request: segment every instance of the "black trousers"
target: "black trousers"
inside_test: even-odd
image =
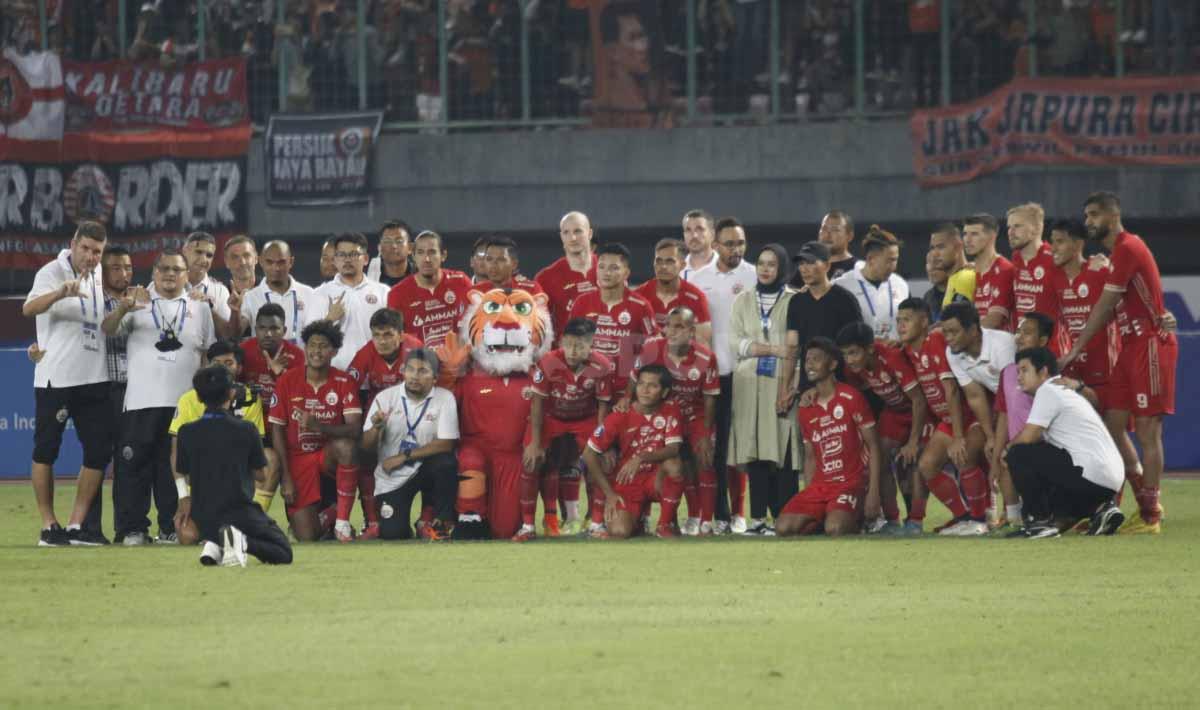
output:
[[[716,411],[716,438],[713,463],[717,479],[717,496],[714,518],[718,520],[730,521],[730,509],[728,493],[729,487],[727,466],[728,454],[728,442],[731,428],[732,398],[732,375],[724,375],[719,377],[720,383],[720,393],[717,398]]]
[[[152,494],[157,512],[157,518],[160,535],[175,533],[173,518],[177,509],[178,499],[171,469],[169,425],[174,413],[174,408],[150,408],[124,412],[121,449],[118,457],[123,463],[115,470],[114,485],[114,500],[117,540],[135,532],[148,533],[150,528],[149,511]]]
[[[97,532],[102,532],[103,504],[103,488],[101,487],[94,499],[81,525],[81,529]],[[114,508],[117,497],[117,467],[121,465],[123,459],[119,456],[122,433],[119,426],[111,426],[108,446],[111,452]],[[120,422],[122,417],[126,384],[122,382],[115,382],[109,384],[109,414],[111,422]]]
[[[1013,481],[1022,499],[1024,515],[1035,520],[1044,521],[1055,519],[1079,519],[1090,516],[1102,505],[1114,497],[1116,492],[1085,479],[1081,468],[1075,464],[1067,451],[1043,441],[1031,444],[1015,444],[1007,451],[1006,458]]]
[[[782,466],[778,465],[771,461],[753,461],[746,466],[749,480],[750,517],[756,519],[765,519],[768,509],[773,518],[777,520],[784,505],[799,492],[799,473],[794,470],[789,449]]]
[[[217,542],[219,538],[219,528],[226,525],[234,526],[246,536],[246,552],[266,564],[290,564],[293,560],[292,548],[287,536],[269,516],[253,503],[246,503],[233,509],[229,509],[209,518],[192,517],[196,523],[202,539]]]
[[[458,487],[458,469],[456,457],[452,453],[436,455],[423,460],[416,474],[398,489],[376,497],[376,504],[379,510],[380,530],[380,539],[391,540],[411,539],[413,530],[410,518],[413,504],[417,493],[421,493],[423,502],[432,504],[437,518],[447,522],[456,520],[455,506]]]

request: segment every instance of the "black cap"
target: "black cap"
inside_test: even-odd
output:
[[[819,261],[828,262],[830,259],[830,252],[828,247],[824,244],[818,241],[809,241],[800,247],[796,253],[794,258],[797,263],[814,263]]]

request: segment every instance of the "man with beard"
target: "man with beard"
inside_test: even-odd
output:
[[[985,212],[967,217],[964,221],[963,238],[965,256],[973,262],[975,275],[975,289],[972,299],[980,318],[982,327],[999,330],[1008,330],[1015,311],[1015,303],[1013,291],[1013,265],[1009,260],[997,253],[996,247],[999,225],[995,217]]]
[[[472,288],[469,277],[461,271],[442,268],[446,253],[440,235],[432,230],[419,233],[414,241],[414,254],[417,271],[391,288],[387,295],[387,307],[401,313],[404,319],[403,332],[414,336],[428,348],[436,348],[444,344],[447,334],[456,330],[468,303],[467,294]]]
[[[685,244],[673,239],[662,239],[655,245],[653,266],[655,277],[637,288],[634,292],[646,299],[653,309],[656,326],[660,332],[666,327],[668,312],[681,306],[692,311],[696,322],[696,338],[706,346],[712,343],[711,323],[706,296],[698,287],[680,278],[681,269],[686,262]]]

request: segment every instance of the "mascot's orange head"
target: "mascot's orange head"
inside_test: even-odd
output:
[[[548,351],[553,340],[551,322],[547,306],[547,297],[543,294],[532,295],[524,290],[494,289],[486,293],[473,290],[468,293],[470,304],[461,322],[461,339],[470,344],[473,361],[485,371],[495,376],[527,371]]]

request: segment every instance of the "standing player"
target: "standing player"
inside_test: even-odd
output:
[[[510,237],[494,236],[487,239],[484,248],[487,279],[476,283],[473,289],[485,292],[495,288],[524,290],[533,295],[544,293],[543,289],[534,281],[518,273],[519,262],[517,244]]]
[[[1144,470],[1141,488],[1135,489],[1140,515],[1127,526],[1128,531],[1157,534],[1161,529],[1162,510],[1159,504],[1159,487],[1164,465],[1162,437],[1162,417],[1174,413],[1175,375],[1178,347],[1175,334],[1162,326],[1165,312],[1160,274],[1152,253],[1141,238],[1125,230],[1122,224],[1119,198],[1112,192],[1096,192],[1085,201],[1085,223],[1089,237],[1109,250],[1112,266],[1099,300],[1092,310],[1082,331],[1062,361],[1065,366],[1079,358],[1115,315],[1122,339],[1122,349],[1113,374],[1109,393],[1110,407],[1106,417],[1110,431],[1124,431],[1132,412],[1135,431],[1142,449]]]
[[[683,439],[681,415],[677,408],[666,401],[673,383],[670,373],[662,365],[647,365],[636,373],[635,402],[626,411],[610,413],[590,437],[584,456],[591,482],[604,497],[606,523],[609,537],[624,539],[638,533],[640,519],[653,500],[660,501],[660,516],[655,533],[660,537],[676,537],[678,533],[676,517],[683,486],[682,465],[679,452]],[[601,455],[615,445],[621,458],[612,482],[605,473]]]
[[[927,494],[919,476],[913,475],[912,467],[916,464],[927,417],[927,404],[915,372],[900,348],[874,339],[873,328],[864,322],[846,324],[839,332],[836,342],[844,359],[848,383],[873,391],[884,405],[877,423],[884,465],[881,470],[880,497],[882,513],[890,530],[899,532],[899,515],[895,485],[899,483],[910,519],[905,521],[905,528],[920,531],[920,525],[913,520],[923,520]],[[881,532],[883,529],[868,527],[868,532]]]
[[[985,438],[981,429],[963,402],[961,392],[948,363],[946,341],[941,330],[931,330],[928,306],[922,299],[913,297],[899,305],[898,325],[905,354],[916,373],[926,399],[934,429],[918,460],[918,469],[927,487],[950,511],[954,517],[950,523],[939,531],[943,534],[963,536],[987,534],[988,530],[985,519],[970,516],[956,480],[942,469],[951,461],[962,471],[977,467],[983,453]],[[923,523],[914,513],[910,512],[910,520]]]
[[[301,335],[305,348],[305,367],[291,369],[278,378],[269,413],[274,451],[279,454],[282,491],[293,533],[299,541],[316,541],[327,528],[328,511],[317,511],[323,501],[321,477],[334,475],[336,481],[337,497],[335,534],[344,543],[354,539],[348,518],[354,502],[354,490],[358,479],[357,446],[362,418],[356,383],[345,373],[330,366],[342,343],[342,334],[331,321],[318,320],[306,326]]]
[[[264,245],[261,256],[264,277],[262,281],[243,295],[242,312],[253,328],[257,323],[257,313],[263,306],[273,303],[282,306],[284,314],[285,336],[290,343],[296,344],[300,342],[299,334],[309,320],[314,308],[314,289],[295,280],[290,274],[294,264],[294,257],[286,241],[275,240]],[[256,329],[253,334],[259,335]]]
[[[1051,284],[1056,268],[1050,245],[1043,241],[1044,213],[1042,206],[1036,203],[1027,203],[1010,208],[1007,213],[1007,232],[1012,254],[1015,317],[1009,325],[1009,330],[1014,330],[1024,315],[1031,312],[1054,314],[1056,307],[1056,298]]]
[[[785,505],[775,526],[779,536],[819,534],[821,530],[829,536],[858,533],[865,513],[868,518],[877,517],[879,510],[879,491],[882,455],[873,415],[863,395],[852,386],[839,382],[836,377],[841,353],[831,339],[817,336],[810,341],[805,352],[805,367],[808,381],[814,384],[816,398],[811,405],[801,407],[798,412],[804,438],[805,488]],[[868,477],[864,480],[864,467],[868,467]]]
[[[680,272],[686,257],[683,243],[672,239],[662,239],[655,245],[654,258],[655,279],[648,281],[634,291],[652,306],[656,326],[659,331],[665,329],[668,312],[677,307],[685,307],[691,310],[696,319],[696,338],[708,347],[712,344],[712,329],[706,296],[700,288],[680,278]]]
[[[548,296],[553,328],[556,338],[570,318],[571,308],[576,298],[597,288],[597,258],[592,252],[593,231],[587,216],[580,212],[569,212],[560,220],[559,231],[565,255],[537,273],[535,280]]]
[[[673,383],[667,401],[679,409],[683,418],[684,443],[681,452],[685,476],[685,493],[689,513],[682,533],[691,536],[713,534],[712,524],[717,494],[716,474],[712,465],[713,456],[716,401],[720,393],[720,383],[715,355],[695,338],[697,327],[694,313],[685,306],[677,306],[669,312],[663,335],[647,340],[637,362],[636,370],[648,365],[660,365],[669,371]]]
[[[552,498],[546,495],[555,486],[547,486],[546,479],[557,477],[564,521],[560,534],[572,535],[582,532],[582,518],[579,511],[581,460],[590,433],[602,423],[610,408],[615,367],[607,357],[593,350],[593,342],[596,326],[592,321],[580,318],[568,321],[561,336],[561,347],[544,355],[533,372],[533,395],[530,417],[530,435],[524,454],[525,473],[522,479],[522,505],[523,527],[532,529],[536,505],[537,472],[542,470],[542,490],[546,508],[550,509]],[[544,527],[552,536],[553,520],[547,512]],[[603,524],[601,505],[601,518],[592,522]]]
[[[1011,330],[1010,325],[1015,308],[1013,293],[1013,267],[1010,261],[996,252],[996,242],[999,226],[995,217],[984,212],[964,218],[963,237],[965,256],[974,262],[975,288],[972,300],[978,312],[983,327],[1000,330]]]
[[[647,301],[626,287],[630,271],[630,252],[623,244],[612,243],[601,246],[597,251],[597,274],[599,289],[579,296],[571,307],[570,319],[583,318],[594,321],[597,326],[594,344],[596,350],[610,359],[616,368],[613,385],[614,392],[624,392],[628,385],[628,377],[644,340],[656,332],[653,310]]]
[[[391,288],[387,296],[387,307],[403,314],[404,324],[403,331],[415,337],[431,349],[439,347],[444,343],[447,334],[456,330],[468,303],[467,294],[472,288],[469,276],[459,271],[441,268],[445,255],[441,236],[434,231],[423,231],[415,238],[413,246],[417,272]]]
[[[704,269],[715,268],[718,256],[713,246],[715,239],[715,223],[712,215],[702,210],[694,209],[687,212],[682,219],[683,240],[687,253],[681,272],[681,278],[686,281],[690,281],[693,275]]]
[[[368,243],[365,236],[359,233],[343,233],[334,239],[338,275],[315,290],[313,311],[309,322],[326,319],[338,326],[344,341],[332,363],[332,367],[345,370],[359,349],[370,340],[370,318],[377,311],[385,307],[388,297],[388,287],[365,277],[364,269]]]

